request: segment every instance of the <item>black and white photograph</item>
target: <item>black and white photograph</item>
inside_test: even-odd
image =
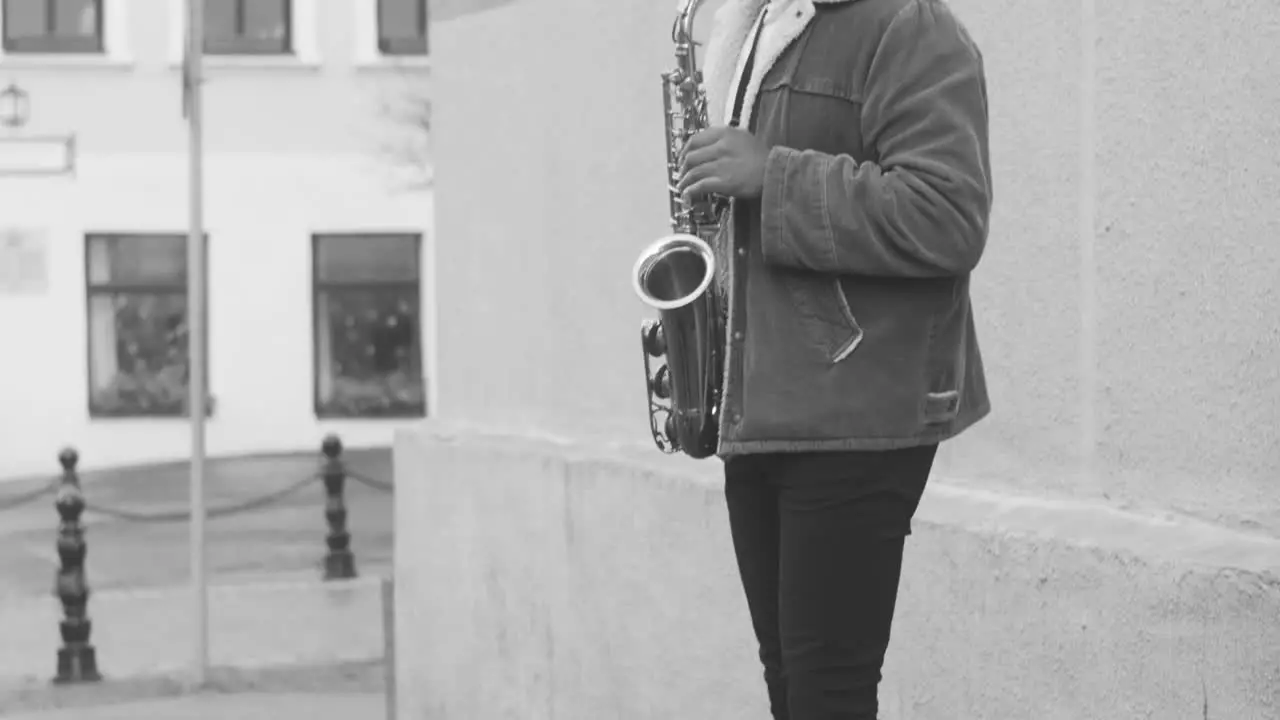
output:
[[[1280,41],[1280,7],[1268,2],[976,0],[0,0],[0,554],[0,718],[44,720],[1280,720]]]

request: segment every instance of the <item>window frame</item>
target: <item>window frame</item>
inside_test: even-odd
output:
[[[246,29],[246,4],[253,0],[229,0],[235,3],[235,12],[239,35],[229,40],[227,48],[211,49],[207,15],[205,23],[204,54],[219,57],[266,57],[297,56],[296,11],[295,0],[280,0],[283,4],[283,18],[284,36],[281,47],[267,46],[267,42],[250,39],[243,36]],[[208,14],[210,5],[206,1],[205,8]]]
[[[215,70],[219,69],[240,70],[247,68],[269,68],[274,70],[287,69],[313,71],[322,66],[321,50],[319,46],[320,31],[318,13],[322,11],[319,0],[290,0],[290,19],[289,28],[291,53],[253,54],[204,54],[203,58],[206,69]],[[169,0],[169,18],[168,63],[171,69],[180,70],[184,65],[187,41],[187,12],[185,0]],[[352,6],[369,6],[368,0],[353,0]],[[125,0],[108,0],[108,2],[122,2]]]
[[[388,58],[422,58],[429,57],[430,52],[428,31],[429,23],[429,7],[430,3],[426,0],[412,0],[420,4],[421,10],[418,21],[418,29],[421,33],[421,51],[416,50],[418,41],[416,37],[411,41],[405,38],[390,38],[385,35],[382,9],[383,3],[391,0],[374,0],[374,28],[377,52],[380,56]],[[413,49],[403,50],[397,48],[412,41]]]
[[[185,245],[189,243],[189,235],[181,232],[147,231],[92,231],[83,234],[84,267],[86,363],[85,383],[87,411],[91,420],[167,419],[187,420],[191,417],[189,400],[179,412],[153,411],[149,412],[111,411],[95,406],[94,395],[92,324],[93,301],[95,297],[111,297],[121,294],[179,295],[185,298],[188,327],[190,323],[190,279],[184,266],[183,282],[180,286],[164,283],[114,283],[98,284],[93,282],[93,259],[92,246],[95,241],[137,237],[176,239]],[[209,316],[209,264],[209,237],[207,233],[203,244],[204,256],[205,295],[203,332],[206,361],[203,368],[205,394],[209,398],[205,405],[205,417],[213,417],[214,405],[210,383],[211,358]]]
[[[9,30],[9,13],[11,0],[0,0],[0,51],[3,55],[16,57],[62,55],[73,56],[106,56],[108,51],[106,14],[110,8],[107,0],[88,0],[94,5],[96,25],[92,37],[78,36],[60,36],[47,32],[38,39],[26,38],[11,38]],[[44,3],[45,22],[48,28],[56,25],[58,0],[38,0]]]
[[[430,402],[426,348],[424,342],[425,321],[423,310],[423,262],[425,255],[424,233],[412,230],[373,230],[367,231],[337,231],[317,232],[311,233],[311,271],[310,298],[312,321],[311,353],[312,357],[312,391],[313,411],[317,420],[344,420],[349,421],[403,419],[420,419],[428,417]],[[421,405],[415,408],[362,414],[349,414],[326,408],[321,397],[321,363],[319,338],[321,334],[321,297],[323,293],[341,293],[345,291],[367,292],[375,291],[393,296],[408,289],[417,307],[418,326],[413,334],[423,395]],[[322,279],[320,249],[323,242],[334,239],[356,240],[376,237],[401,237],[413,240],[415,263],[415,279],[394,281],[376,280],[348,281]]]

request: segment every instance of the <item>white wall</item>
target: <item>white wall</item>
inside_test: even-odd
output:
[[[1273,6],[1255,2],[1227,15],[1200,1],[1103,3],[1085,35],[1080,5],[1049,0],[954,0],[984,51],[990,87],[996,200],[988,249],[973,279],[975,319],[992,396],[992,416],[939,452],[939,470],[979,483],[1171,511],[1279,535],[1280,334],[1276,320],[1280,249],[1280,166],[1275,161],[1280,29]],[[516,430],[648,446],[638,325],[653,314],[634,297],[628,275],[641,248],[668,231],[658,75],[671,67],[671,4],[635,1],[565,0],[553,14],[538,2],[519,2],[450,22],[432,36],[435,150],[437,227],[446,275],[441,277],[441,417]],[[468,292],[482,284],[493,290],[479,303]],[[526,352],[529,362],[510,363],[512,346]],[[1096,55],[1097,66],[1081,63],[1083,46]]]
[[[343,231],[416,231],[424,234],[423,299],[426,306],[431,292],[430,194],[404,192],[377,156],[358,154],[325,156],[257,153],[211,155],[206,162],[206,223],[209,236],[210,383],[217,410],[208,425],[208,451],[213,455],[317,448],[323,433],[339,432],[349,446],[389,444],[393,430],[407,421],[317,421],[313,408],[311,233]],[[48,233],[48,285],[42,293],[0,299],[0,480],[55,472],[58,448],[71,444],[81,452],[83,469],[185,457],[190,443],[185,419],[89,419],[88,408],[84,233],[141,231],[186,233],[188,214],[185,156],[177,153],[81,156],[76,176],[45,179],[0,178],[0,226],[40,229]],[[433,346],[428,330],[422,342],[429,379]]]
[[[486,431],[436,420],[396,435],[396,637],[431,641],[401,643],[396,649],[397,709],[401,717],[439,720],[649,718],[764,720],[768,710],[755,641],[735,565],[718,463],[694,463],[654,452]],[[1280,642],[1280,540],[1188,520],[1120,511],[1106,505],[960,486],[935,476],[913,524],[880,696],[882,720],[1186,720],[1203,717],[1250,720],[1275,719],[1280,697],[1276,658]]]

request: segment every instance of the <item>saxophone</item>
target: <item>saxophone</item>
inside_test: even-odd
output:
[[[720,227],[726,200],[718,197],[696,198],[686,203],[677,190],[680,152],[688,138],[708,126],[706,97],[697,63],[692,35],[694,17],[703,0],[684,0],[673,27],[672,40],[675,46],[676,68],[662,75],[667,153],[667,177],[672,234],[656,241],[642,252],[633,268],[633,287],[643,302],[658,312],[658,318],[642,322],[641,337],[649,407],[650,430],[657,448],[668,454],[680,451],[697,460],[716,453],[719,433],[719,413],[725,332],[718,293],[712,286],[715,275],[715,258],[711,244]],[[654,371],[650,360],[661,362]]]

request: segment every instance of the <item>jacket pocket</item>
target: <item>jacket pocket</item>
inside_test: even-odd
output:
[[[762,91],[759,105],[758,128],[767,129],[766,138],[770,145],[779,144],[799,150],[813,150],[833,155],[847,154],[860,160],[864,156],[861,130],[862,100],[847,86],[825,77],[783,77],[766,84]]]
[[[797,317],[804,330],[805,336],[815,348],[821,351],[830,363],[839,363],[854,353],[863,339],[863,331],[852,311],[838,277],[808,273],[789,273],[784,281],[789,291]]]

